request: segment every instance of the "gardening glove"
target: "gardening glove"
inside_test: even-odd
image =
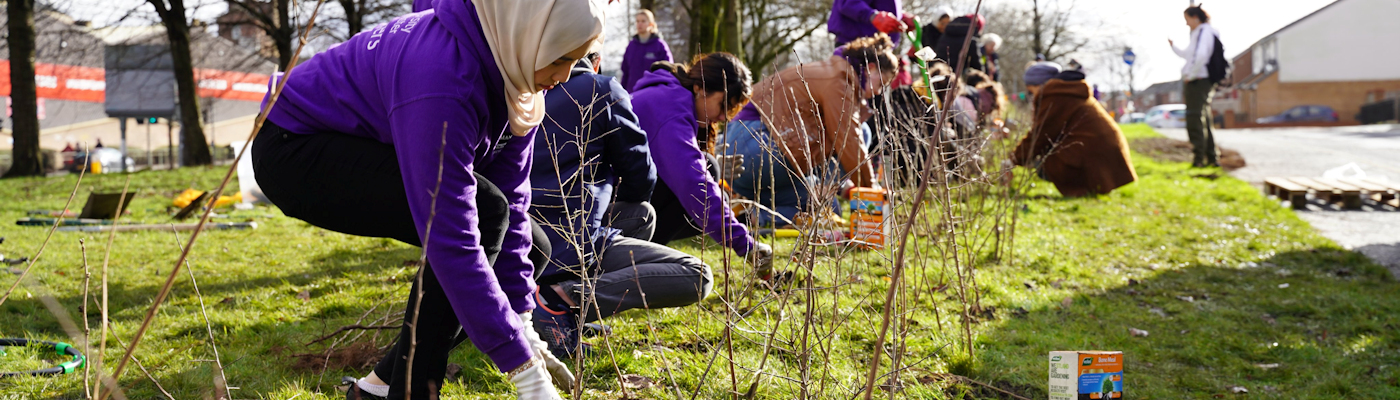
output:
[[[906,29],[906,25],[900,21],[899,17],[892,13],[884,11],[877,11],[872,13],[871,22],[876,29],[887,34],[902,31]]]
[[[547,342],[543,341],[533,326],[532,313],[528,312],[518,314],[521,322],[525,328],[525,336],[535,356],[542,361],[543,366],[557,387],[568,390],[575,385],[575,377],[564,363],[557,359],[549,349]]]
[[[562,400],[562,396],[557,391],[550,383],[550,379],[549,375],[542,364],[532,359],[532,365],[509,378],[516,387],[519,400]]]
[[[750,250],[746,257],[762,280],[770,280],[772,276],[773,259],[774,259],[772,246],[759,242]]]
[[[918,25],[916,16],[912,14],[905,13],[901,15],[901,20],[905,25],[907,32],[913,32]]]
[[[745,172],[743,155],[721,155],[717,157],[719,164],[722,179],[731,182],[739,175]]]

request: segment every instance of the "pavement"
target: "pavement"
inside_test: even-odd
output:
[[[1266,177],[1321,177],[1325,171],[1354,162],[1370,178],[1383,178],[1393,181],[1400,180],[1400,125],[1368,125],[1341,127],[1274,128],[1226,129],[1215,131],[1218,146],[1239,151],[1247,163],[1246,167],[1233,171],[1232,175],[1261,188]],[[1400,280],[1400,212],[1379,210],[1347,211],[1310,205],[1307,210],[1297,210],[1298,216],[1308,222],[1322,234],[1344,247],[1360,252],[1389,269],[1396,278]],[[1185,129],[1157,129],[1159,133],[1174,139],[1187,140]]]

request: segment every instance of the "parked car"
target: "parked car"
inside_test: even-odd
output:
[[[1152,107],[1146,113],[1145,122],[1150,126],[1157,128],[1185,128],[1185,122],[1184,120],[1186,107],[1184,104],[1165,104]]]
[[[1338,115],[1331,107],[1323,105],[1303,105],[1293,107],[1286,111],[1277,115],[1255,119],[1258,124],[1271,124],[1297,122],[1336,122],[1339,120]]]
[[[89,173],[99,172],[102,173],[114,173],[122,171],[122,162],[126,163],[127,171],[135,171],[135,164],[132,158],[123,156],[120,150],[105,147],[93,149],[89,152],[76,152],[71,163],[67,165],[70,172],[80,172],[84,166],[90,163],[96,163],[100,165],[100,171],[95,168],[90,168]]]
[[[1146,119],[1146,113],[1128,113],[1119,117],[1119,124],[1136,123],[1143,123]]]

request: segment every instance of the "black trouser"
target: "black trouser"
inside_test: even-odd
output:
[[[333,133],[303,135],[289,132],[267,121],[253,143],[252,161],[259,185],[268,198],[287,215],[325,229],[353,235],[392,238],[414,246],[422,246],[408,207],[405,188],[393,146],[366,138]],[[414,399],[435,398],[445,375],[450,351],[467,338],[430,265],[423,269],[422,286],[414,284],[409,296],[405,322],[397,342],[375,368],[375,374],[391,384],[390,399],[403,399],[405,373],[410,338],[407,324],[412,320],[414,303],[421,288],[422,293],[417,334],[412,391]],[[501,190],[483,176],[475,175],[478,185],[476,199],[481,243],[489,262],[494,263],[501,248],[508,225],[507,199]],[[548,240],[538,226],[533,226],[535,246],[528,257],[537,266],[544,266],[550,252]]]
[[[659,244],[666,244],[673,240],[683,239],[701,235],[700,223],[690,219],[683,205],[677,196],[666,184],[663,180],[658,179],[651,200],[651,204],[656,214],[656,227],[650,241]],[[707,170],[711,178],[717,180],[720,175],[717,158],[710,154],[706,153]]]
[[[1218,154],[1213,133],[1213,117],[1211,106],[1215,85],[1208,79],[1203,78],[1185,82],[1183,86],[1183,96],[1187,107],[1186,112],[1186,126],[1189,140],[1193,147],[1193,166],[1218,166]]]

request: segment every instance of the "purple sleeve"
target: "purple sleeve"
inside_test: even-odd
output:
[[[668,44],[663,39],[658,36],[657,39],[661,47],[662,51],[664,55],[664,59],[669,62],[674,62],[672,53],[670,49]]]
[[[865,22],[869,22],[874,11],[870,4],[870,0],[836,0],[833,4],[833,10],[851,19]]]
[[[693,117],[675,116],[659,126],[661,131],[650,134],[657,139],[649,141],[659,178],[673,191],[692,221],[700,222],[702,230],[716,241],[733,249],[741,256],[746,255],[754,243],[745,226],[738,222],[722,198],[719,186],[709,174],[704,156],[698,145],[695,134],[697,125]]]
[[[491,358],[500,370],[510,371],[530,359],[531,351],[511,302],[487,259],[480,241],[477,210],[475,201],[477,185],[473,172],[475,159],[473,149],[482,142],[478,130],[478,110],[459,99],[433,96],[411,100],[392,108],[389,121],[413,220],[423,239],[428,260],[465,332],[476,347]],[[425,236],[429,214],[434,215],[430,232]],[[440,192],[434,199],[433,191],[438,185],[439,170],[441,174]],[[447,125],[445,148],[442,142],[444,121]]]
[[[514,311],[518,313],[528,312],[535,308],[533,297],[535,286],[533,278],[534,266],[528,257],[533,242],[533,238],[527,212],[530,203],[531,189],[528,180],[533,156],[534,136],[538,129],[533,129],[525,137],[511,137],[505,146],[491,162],[477,168],[477,172],[497,186],[506,197],[510,211],[508,227],[499,253],[493,267],[497,278]]]
[[[412,5],[412,12],[415,13],[433,8],[433,0],[413,0]]]

